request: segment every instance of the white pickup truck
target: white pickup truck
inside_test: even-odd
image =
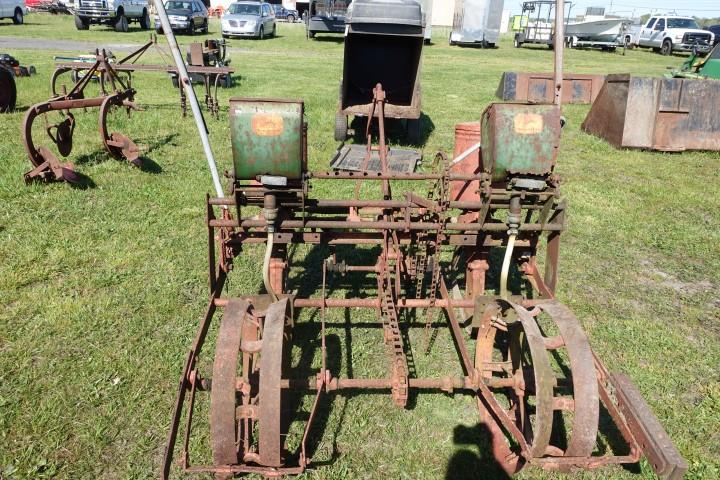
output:
[[[637,40],[637,46],[648,47],[665,55],[669,55],[675,51],[692,51],[695,47],[699,53],[708,53],[712,47],[714,37],[712,33],[701,29],[694,19],[689,17],[669,16],[653,16],[641,27]]]
[[[146,30],[151,28],[148,0],[76,0],[74,9],[75,17],[75,25],[78,30],[88,30],[90,24],[104,24],[112,26],[117,32],[128,32],[128,26],[130,21],[137,21],[142,29]]]

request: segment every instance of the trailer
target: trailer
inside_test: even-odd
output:
[[[433,0],[420,0],[422,8],[425,25],[424,34],[424,41],[426,45],[431,43],[432,31],[432,20]]]
[[[317,33],[342,34],[345,30],[345,20],[348,8],[349,1],[343,0],[310,0],[308,10],[305,15],[306,31],[307,38],[314,38]]]
[[[500,27],[504,2],[503,0],[456,0],[452,31],[450,37],[449,45],[474,45],[489,48],[495,47],[498,42],[500,34]]]
[[[514,37],[514,46],[518,48],[525,44],[537,44],[546,45],[552,50],[553,46],[555,31],[555,24],[553,19],[556,4],[555,0],[535,0],[523,2],[522,11],[519,19],[515,18],[513,25]],[[565,2],[567,13],[565,23],[567,23],[572,4],[569,2]]]
[[[335,118],[335,140],[345,141],[350,133],[348,127],[352,116],[366,117],[373,104],[373,90],[378,83],[382,84],[388,94],[383,111],[387,118],[405,119],[409,141],[416,143],[420,137],[421,94],[420,76],[422,47],[424,42],[423,17],[420,4],[413,0],[355,0],[348,12],[344,49],[343,76],[340,85],[339,108]]]

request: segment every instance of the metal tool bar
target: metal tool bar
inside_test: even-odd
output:
[[[179,85],[183,88],[190,101],[190,104],[201,141],[211,174],[214,187],[218,197],[225,197],[224,193],[220,180],[217,167],[208,136],[209,131],[205,122],[196,96],[178,45],[171,27],[164,4],[161,0],[154,0],[155,7],[177,68]]]

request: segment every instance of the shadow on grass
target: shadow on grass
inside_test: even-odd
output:
[[[448,463],[445,476],[445,480],[474,480],[478,478],[478,472],[482,472],[482,478],[488,480],[507,480],[511,478],[502,468],[492,455],[492,434],[483,422],[471,427],[460,425],[456,426],[453,432],[453,441],[455,445],[473,447],[473,449],[465,448],[457,450]],[[479,450],[479,454],[474,452]]]
[[[414,139],[409,135],[410,123],[414,120],[392,118],[386,117],[385,122],[386,142],[390,144],[395,144],[406,145],[419,148],[423,147],[431,134],[435,129],[434,123],[430,117],[422,112],[420,118],[415,121],[420,121],[419,132],[419,136]],[[365,136],[367,121],[367,117],[356,117],[352,119],[350,125],[354,132],[353,139],[355,143],[365,144],[366,140]],[[378,128],[377,121],[373,121],[372,127],[373,137],[373,142],[377,144],[379,132]]]
[[[72,181],[66,182],[74,189],[82,190],[93,189],[97,187],[96,183],[90,177],[79,172],[74,172],[73,174]]]
[[[339,44],[344,42],[344,36],[339,34],[335,35],[327,34],[319,37],[316,33],[316,36],[309,40],[318,41],[316,42],[334,43]]]

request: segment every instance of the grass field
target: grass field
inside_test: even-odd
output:
[[[212,186],[192,119],[181,117],[176,92],[163,74],[136,74],[137,101],[147,108],[129,118],[117,117],[114,125],[144,147],[145,169],[108,159],[97,135],[95,111],[79,112],[72,161],[91,181],[83,189],[61,184],[24,186],[21,175],[30,167],[19,137],[24,108],[48,98],[54,55],[76,52],[19,48],[8,52],[38,69],[38,75],[18,80],[18,110],[0,119],[0,479],[157,478],[181,367],[207,301],[206,252],[203,201]],[[579,130],[589,106],[568,106],[558,169],[570,207],[569,228],[562,247],[559,297],[579,316],[597,352],[610,368],[624,371],[632,377],[690,464],[689,479],[719,479],[720,475],[720,153],[668,154],[617,150]],[[385,395],[334,396],[317,434],[316,466],[301,477],[323,479],[425,479],[502,478],[477,434],[477,414],[471,398],[461,395],[423,394],[413,398],[410,410],[398,410]],[[239,77],[233,89],[221,91],[221,120],[206,117],[220,169],[231,169],[227,104],[231,96],[303,98],[308,113],[310,169],[325,169],[337,146],[331,136],[344,48],[336,37],[307,41],[301,25],[279,24],[279,37],[262,41],[232,41],[232,63]],[[440,30],[434,44],[423,51],[424,158],[430,159],[436,150],[452,151],[454,124],[478,119],[493,96],[503,70],[551,71],[553,52],[542,48],[514,49],[506,38],[496,50],[450,48]],[[87,41],[95,44],[144,43],[148,34],[134,29],[123,35],[101,27],[77,33],[72,18],[35,14],[21,28],[0,21],[0,48],[8,36]],[[659,75],[683,59],[662,57],[647,51],[628,51],[626,55],[574,50],[566,53],[566,69],[578,73],[624,73]],[[328,317],[339,326],[329,331],[339,374],[382,375],[385,367],[371,360],[384,358],[376,329],[352,330],[352,361],[341,311]],[[251,249],[238,261],[230,283],[231,292],[255,293],[261,289],[260,251]],[[427,357],[416,347],[417,368],[432,372],[454,361],[449,335],[442,330],[435,348]],[[654,478],[645,460],[637,469],[612,468],[575,474],[573,478]],[[300,315],[298,328],[317,334],[310,311]],[[519,479],[556,478],[554,474],[526,468]],[[300,285],[299,270],[292,271],[291,285],[312,289],[316,274]],[[350,194],[351,185],[332,192],[319,185],[314,194]],[[296,266],[305,257],[321,253],[299,249],[294,253]],[[315,363],[299,367],[317,367],[317,351],[308,353]],[[212,23],[210,37],[218,36],[218,23]]]

